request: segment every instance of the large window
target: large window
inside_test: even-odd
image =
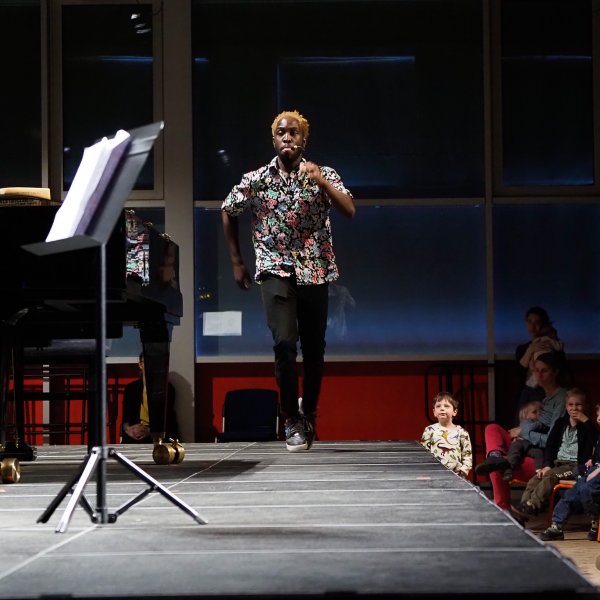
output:
[[[332,223],[335,248],[341,274],[340,279],[330,286],[330,305],[327,356],[363,356],[372,357],[451,354],[465,356],[485,355],[486,330],[484,262],[483,211],[480,206],[397,207],[360,207],[355,220],[349,220],[334,214]],[[197,354],[201,356],[270,355],[272,344],[264,316],[258,285],[246,294],[235,285],[229,259],[220,230],[220,210],[196,209],[197,319]],[[206,312],[238,312],[241,317],[241,335],[203,335]],[[253,253],[250,246],[249,219],[245,218],[240,223],[240,238],[248,268],[253,269]]]
[[[592,9],[590,0],[504,0],[501,4],[502,52],[501,56],[502,100],[502,184],[507,187],[524,186],[591,186],[596,183],[594,168],[594,131],[592,37]]]
[[[24,186],[29,187],[40,187],[42,182],[41,57],[40,1],[21,0],[20,2],[0,2],[0,73],[2,73],[2,92],[0,96],[0,109],[2,116],[2,142],[0,146],[0,187]]]
[[[290,108],[304,113],[312,125],[306,157],[335,168],[356,197],[359,212],[353,221],[333,215],[334,243],[343,275],[331,288],[331,312],[327,357],[483,357],[512,353],[524,335],[523,312],[538,303],[549,309],[569,353],[599,353],[598,239],[600,112],[597,105],[599,0],[227,0],[190,0],[189,30],[180,27],[178,7],[160,0],[52,0],[0,1],[3,89],[4,138],[0,153],[0,187],[49,185],[54,192],[68,189],[85,146],[122,128],[131,129],[164,118],[169,155],[159,140],[128,202],[141,209],[162,200],[167,222],[186,201],[196,201],[194,255],[195,296],[183,300],[195,303],[197,355],[210,361],[233,356],[271,357],[271,342],[257,288],[244,295],[234,286],[220,223],[220,202],[244,173],[268,162],[274,156],[269,125],[280,110]],[[163,68],[184,55],[180,71],[169,71],[167,81],[192,75],[192,109],[163,87]],[[206,313],[241,314],[241,335],[221,335],[203,327]],[[193,161],[194,197],[176,187],[179,159]],[[112,356],[137,354],[137,331],[129,340],[114,342]],[[248,236],[241,236],[248,263],[254,259]],[[193,148],[176,131],[193,131]],[[163,197],[163,173],[169,182],[169,197]],[[242,235],[250,225],[247,214],[241,224]]]
[[[91,4],[85,5],[66,5],[62,7],[63,143],[63,187],[69,188],[82,157],[83,149],[104,136],[111,136],[119,129],[129,130],[153,122],[153,13],[151,4],[131,3],[114,5]],[[134,189],[149,190],[154,188],[153,160],[146,162]]]
[[[522,343],[528,340],[524,320],[525,311],[532,305],[540,305],[548,310],[568,353],[600,353],[600,254],[597,249],[600,236],[600,204],[548,204],[527,206],[519,205],[496,206],[494,210],[494,268],[496,349],[499,354],[514,353],[516,342]]]
[[[275,115],[283,109],[297,109],[309,119],[312,131],[306,155],[319,163],[334,166],[358,198],[477,196],[483,195],[483,63],[480,1],[423,0],[418,2],[322,2],[314,3],[272,2],[197,2],[193,6],[195,200],[221,200],[241,173],[259,166],[271,157],[270,124]]]
[[[199,206],[196,211],[197,354],[202,357],[269,356],[271,343],[257,288],[244,295],[234,286],[219,219],[219,203],[244,172],[266,163],[272,156],[269,124],[280,109],[292,108],[304,113],[312,124],[306,157],[336,168],[357,199],[358,209],[354,222],[334,217],[334,242],[343,277],[332,286],[328,356],[480,356],[512,354],[524,335],[523,314],[530,305],[541,304],[549,310],[570,353],[600,352],[597,274],[600,264],[594,246],[598,231],[595,121],[598,113],[593,93],[593,0],[489,0],[489,13],[481,1],[320,2],[316,3],[273,2],[193,1],[194,190]],[[203,335],[204,315],[221,312],[241,315],[241,335]],[[249,263],[254,255],[246,236],[244,252]],[[247,214],[241,224],[242,233],[249,227]],[[341,9],[347,24],[338,26]]]

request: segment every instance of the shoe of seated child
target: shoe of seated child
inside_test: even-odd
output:
[[[504,481],[509,482],[513,479],[513,469],[509,467],[505,469],[502,478]]]
[[[590,526],[590,530],[589,530],[587,535],[587,539],[591,541],[597,541],[598,537],[598,531],[599,525],[598,520],[592,520]]]
[[[511,467],[510,465],[505,457],[497,451],[492,451],[482,463],[475,466],[475,473],[478,475],[487,475],[491,472],[498,470],[503,470]]]
[[[521,508],[521,504],[519,505],[511,505],[510,510],[512,515],[518,522],[524,526],[526,522],[530,519],[530,515],[525,511]]]
[[[553,522],[552,525],[540,534],[540,539],[544,541],[564,540],[564,533],[561,526]]]
[[[521,503],[520,506],[523,511],[524,512],[529,515],[534,516],[538,515],[540,511],[540,509],[530,501],[529,500]]]

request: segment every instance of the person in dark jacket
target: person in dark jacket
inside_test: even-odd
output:
[[[520,505],[512,509],[521,516],[534,515],[546,508],[554,487],[559,480],[570,479],[574,480],[583,473],[591,461],[598,436],[595,421],[587,416],[587,396],[580,388],[571,388],[566,393],[566,414],[557,420],[550,430],[544,451],[544,464],[528,482],[521,498]]]
[[[572,489],[567,489],[555,506],[552,516],[552,525],[540,534],[540,538],[545,541],[564,540],[563,528],[571,514],[584,513],[590,516],[591,522],[587,537],[591,541],[596,541],[598,536],[600,505],[600,433],[599,431],[593,459],[589,462],[583,475],[578,477]],[[600,404],[595,404],[596,425],[600,430]]]

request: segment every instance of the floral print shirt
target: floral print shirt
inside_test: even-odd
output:
[[[472,467],[472,448],[469,433],[458,424],[454,429],[448,429],[437,423],[435,423],[426,427],[422,435],[420,443],[426,448],[448,468],[461,475],[466,476],[470,471]]]
[[[285,277],[295,275],[298,285],[320,284],[337,280],[339,274],[333,250],[330,217],[331,199],[318,185],[313,183],[296,169],[288,174],[280,171],[276,156],[266,165],[254,171],[244,174],[239,184],[235,185],[222,204],[222,210],[233,216],[237,216],[250,207],[252,214],[251,227],[256,259],[255,279],[259,283],[262,275],[267,273]],[[333,168],[322,166],[321,171],[324,178],[340,191],[350,194]]]

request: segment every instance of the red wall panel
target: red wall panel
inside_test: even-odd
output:
[[[418,439],[431,416],[431,397],[441,389],[450,389],[461,399],[463,412],[458,419],[487,420],[487,389],[485,364],[474,366],[472,379],[460,379],[457,375],[440,377],[431,363],[351,362],[326,363],[318,414],[317,428],[319,440],[363,440]],[[266,363],[244,364],[210,364],[198,364],[196,387],[196,439],[201,442],[212,441],[221,429],[221,413],[226,391],[250,387],[277,388],[273,373],[273,365]]]

